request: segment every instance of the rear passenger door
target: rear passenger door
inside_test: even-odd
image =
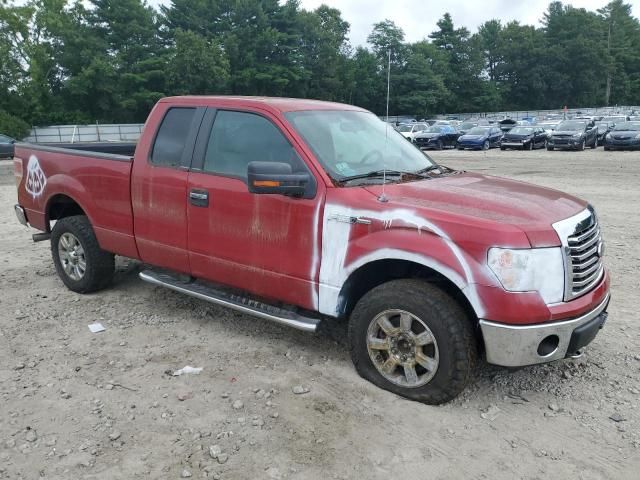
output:
[[[190,200],[188,205],[190,262],[194,276],[225,284],[268,298],[276,298],[284,302],[307,308],[314,308],[317,289],[314,266],[319,242],[319,225],[321,201],[324,195],[321,183],[316,181],[313,170],[307,166],[293,139],[282,127],[278,119],[265,112],[230,110],[209,110],[206,115],[198,142],[189,179]],[[308,172],[316,187],[315,198],[307,199],[281,195],[253,194],[247,190],[247,165],[253,161],[289,163],[293,173]]]
[[[187,191],[188,171],[198,130],[206,109],[186,105],[182,106],[159,103],[152,113],[146,125],[160,125],[148,144],[138,145],[132,171],[131,194],[136,242],[140,258],[146,263],[185,273],[190,273],[189,259],[187,245]]]

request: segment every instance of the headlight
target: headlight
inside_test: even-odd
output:
[[[573,135],[573,138],[580,138],[582,135],[582,133],[577,133]]]
[[[514,249],[491,248],[488,253],[488,266],[498,279],[505,290],[513,292],[538,291],[546,304],[557,303],[563,301],[565,275],[562,254],[560,247],[552,248]]]
[[[605,139],[609,139],[611,138],[611,134],[609,133],[608,132],[605,136]]]
[[[637,134],[635,137],[635,139],[640,139],[640,134]]]

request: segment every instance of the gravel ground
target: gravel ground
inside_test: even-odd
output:
[[[477,479],[551,478],[610,479],[637,478],[640,461],[640,329],[638,323],[640,274],[640,153],[598,151],[580,152],[435,152],[432,156],[445,165],[515,178],[561,189],[590,200],[599,212],[607,245],[606,260],[612,274],[613,296],[608,323],[581,359],[513,370],[481,365],[474,382],[457,400],[437,408],[401,399],[360,379],[353,369],[339,328],[330,335],[310,335],[278,326],[142,283],[137,277],[139,264],[119,258],[117,282],[105,292],[83,296],[68,291],[56,277],[47,243],[31,243],[31,230],[16,223],[12,208],[16,196],[9,162],[0,163],[0,478],[23,479],[251,478],[284,479],[468,478]],[[204,368],[199,375],[172,376],[168,373],[187,365]],[[86,326],[98,320],[107,330],[92,335]]]

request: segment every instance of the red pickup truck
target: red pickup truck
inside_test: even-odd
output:
[[[15,173],[18,186],[17,219],[41,231],[33,240],[50,239],[55,269],[68,288],[84,294],[108,286],[114,272],[114,254],[138,259],[149,267],[140,273],[142,280],[299,329],[314,332],[322,319],[347,319],[351,354],[358,373],[378,386],[419,401],[436,404],[453,399],[466,385],[479,354],[484,353],[489,363],[511,367],[540,363],[577,355],[605,323],[610,295],[608,274],[602,262],[603,246],[596,212],[585,202],[562,192],[505,179],[454,170],[439,165],[370,112],[349,105],[297,99],[237,97],[178,97],[162,99],[152,110],[133,156],[20,143],[15,148]]]

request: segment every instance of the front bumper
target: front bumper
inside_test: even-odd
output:
[[[559,140],[551,138],[547,142],[548,147],[552,147],[558,149],[579,149],[583,140],[584,139],[565,139]]]
[[[521,149],[528,145],[528,142],[512,141],[508,141],[510,140],[504,141],[504,139],[501,143],[501,147],[510,148],[519,148]]]
[[[28,226],[28,222],[25,210],[19,205],[15,205],[14,208],[15,213],[18,220],[22,225],[27,226]]]
[[[605,141],[604,145],[606,149],[613,150],[635,150],[640,149],[640,141],[630,142],[622,143],[624,142],[614,143]]]
[[[531,325],[509,325],[481,319],[480,324],[485,346],[487,361],[492,364],[510,367],[515,367],[548,362],[564,358],[576,352],[593,340],[598,331],[605,323],[607,316],[606,310],[611,297],[608,292],[603,301],[592,310],[576,318],[563,321]]]
[[[464,143],[458,142],[457,144],[457,148],[470,149],[482,149],[484,142],[478,143]]]

